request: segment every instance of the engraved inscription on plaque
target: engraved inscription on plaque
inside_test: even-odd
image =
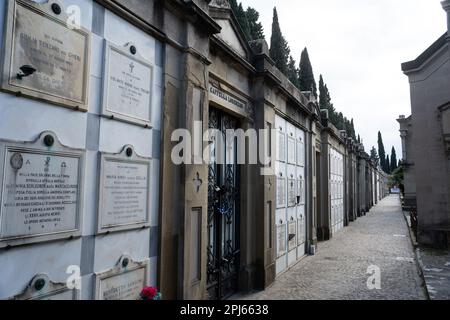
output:
[[[286,179],[281,177],[278,177],[277,180],[277,195],[276,193],[277,201],[277,208],[281,208],[286,206]]]
[[[147,285],[148,263],[148,259],[141,262],[135,262],[128,256],[123,256],[114,268],[104,272],[96,274],[96,300],[139,300],[141,290]]]
[[[277,160],[280,161],[284,162],[285,160],[286,142],[286,137],[284,133],[280,131],[277,131],[277,152],[278,150],[277,156]]]
[[[151,160],[137,156],[132,146],[125,146],[120,154],[116,155],[101,154],[101,172],[99,192],[99,220],[98,233],[104,233],[110,231],[138,228],[149,226],[150,198],[150,176]]]
[[[296,183],[295,179],[289,179],[288,182],[288,206],[290,207],[295,206],[297,202],[296,189]]]
[[[151,127],[151,121],[152,96],[153,76],[153,67],[151,63],[140,57],[138,53],[132,54],[130,48],[135,46],[128,44],[123,47],[119,47],[110,43],[105,40],[105,56],[103,106],[103,115],[116,119],[141,125]]]
[[[277,256],[279,257],[285,254],[287,250],[286,245],[287,247],[286,230],[286,225],[284,224],[277,226]]]
[[[18,92],[26,96],[41,99],[64,106],[85,111],[88,105],[90,37],[88,32],[80,28],[72,28],[67,25],[67,17],[62,8],[62,12],[58,17],[51,9],[51,2],[39,4],[34,2],[21,0],[8,0],[8,20],[6,34],[2,88],[7,91]]]
[[[289,227],[289,249],[290,251],[296,248],[296,221],[291,221],[289,224],[288,229]]]
[[[296,142],[295,144],[295,139],[291,137],[288,137],[288,163],[293,164],[297,163],[296,162],[295,156],[296,158],[295,148]]]
[[[12,300],[59,300],[57,301],[66,300],[78,300],[79,292],[75,289],[69,289],[65,283],[56,283],[50,280],[47,274],[38,274],[31,280],[25,290],[20,294],[9,299]]]
[[[82,190],[83,153],[63,147],[57,142],[50,148],[45,148],[43,142],[46,137],[52,137],[55,142],[57,137],[52,133],[46,131],[30,148],[28,144],[0,142],[2,159],[5,159],[1,173],[0,240],[0,246],[13,245],[17,242],[23,243],[43,240],[47,237],[54,238],[60,238],[78,235],[80,227],[80,217]]]

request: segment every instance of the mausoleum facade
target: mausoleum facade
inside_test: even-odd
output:
[[[335,128],[310,92],[300,92],[274,65],[264,40],[247,42],[227,1],[135,0],[51,0],[41,3],[30,0],[8,0],[0,3],[0,36],[3,40],[0,103],[0,263],[0,299],[91,299],[106,300],[137,299],[143,286],[157,286],[165,299],[228,299],[236,293],[265,288],[302,259],[316,252],[318,241],[330,239],[386,195],[386,177],[369,158],[363,147]]]

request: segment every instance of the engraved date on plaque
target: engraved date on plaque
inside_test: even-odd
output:
[[[3,188],[3,194],[1,206],[2,215],[1,224],[1,238],[19,237],[59,232],[76,229],[79,192],[79,169],[80,159],[59,155],[40,153],[27,153],[9,152],[7,157],[11,159],[9,166],[7,164]]]
[[[57,16],[51,8],[51,2],[39,4],[35,2],[20,0],[8,0],[8,17],[6,33],[4,64],[2,79],[2,89],[34,98],[41,99],[67,107],[86,111],[88,103],[88,91],[90,43],[90,33],[81,28],[73,28],[67,25],[65,13]]]

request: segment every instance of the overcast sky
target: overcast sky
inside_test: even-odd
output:
[[[277,7],[282,32],[289,43],[292,54],[298,64],[302,49],[307,46],[317,82],[321,73],[328,86],[335,108],[349,118],[354,118],[356,130],[364,141],[367,153],[374,145],[377,149],[377,131],[382,131],[385,148],[389,153],[393,145],[397,150],[397,159],[401,159],[401,143],[399,135],[399,126],[396,120],[400,114],[410,115],[410,100],[408,79],[401,71],[401,63],[415,59],[420,54],[446,31],[446,16],[439,0],[258,0],[241,0],[244,7],[250,6],[259,11],[264,28],[266,39],[270,45],[273,6]]]

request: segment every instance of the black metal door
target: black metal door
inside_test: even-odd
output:
[[[211,162],[209,166],[208,205],[208,230],[207,289],[210,299],[219,300],[228,298],[238,290],[238,278],[240,249],[239,242],[239,193],[236,139],[226,139],[226,130],[236,129],[238,124],[236,119],[216,109],[210,108],[209,128],[218,130],[221,134],[222,139],[217,135],[213,135],[211,139]]]

